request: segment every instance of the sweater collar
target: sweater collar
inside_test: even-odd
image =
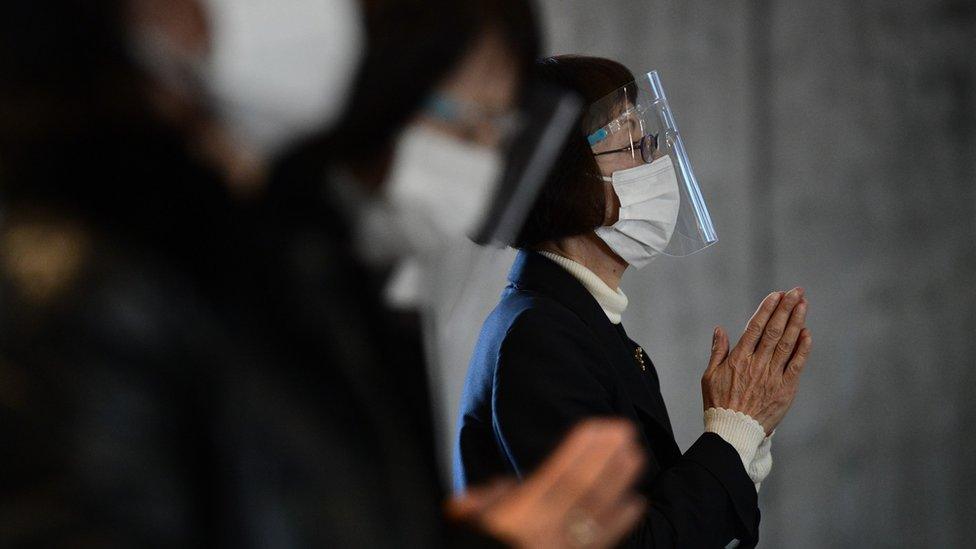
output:
[[[622,313],[627,309],[628,299],[621,289],[612,289],[598,276],[582,264],[573,260],[548,251],[540,251],[539,254],[554,262],[568,272],[581,283],[584,287],[594,298],[600,306],[612,324],[620,324]]]

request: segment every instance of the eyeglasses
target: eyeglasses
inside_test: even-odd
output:
[[[643,162],[648,163],[654,161],[653,154],[658,148],[658,134],[645,134],[640,140],[634,141],[629,145],[616,149],[594,153],[595,156],[625,152],[633,154],[632,151],[638,148],[640,149]]]
[[[476,134],[479,128],[487,127],[495,135],[501,138],[510,137],[516,130],[519,123],[519,117],[517,113],[509,111],[499,111],[485,107],[481,105],[442,94],[436,93],[428,98],[423,110],[426,115],[457,127],[461,131],[466,134]]]

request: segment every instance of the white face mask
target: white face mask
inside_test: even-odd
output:
[[[401,250],[399,262],[386,289],[387,304],[399,308],[414,308],[423,304],[431,289],[424,286],[430,278],[426,272],[444,260],[440,253],[456,246],[477,229],[497,188],[503,163],[500,153],[495,149],[472,145],[422,126],[415,125],[405,129],[397,141],[393,161],[385,188],[385,203],[407,248]]]
[[[161,84],[182,95],[208,95],[226,129],[252,153],[269,160],[289,145],[334,123],[345,107],[364,47],[364,32],[356,1],[347,0],[203,0],[211,34],[209,52],[186,52],[166,31],[150,26],[137,29],[133,36],[136,55]]]
[[[393,160],[385,189],[386,198],[413,252],[426,253],[441,249],[445,241],[453,241],[471,235],[483,220],[489,203],[496,190],[502,166],[501,154],[493,148],[472,145],[421,125],[415,125],[405,129],[397,141]]]
[[[610,181],[620,201],[618,221],[610,227],[598,227],[595,232],[609,247],[630,265],[638,269],[646,265],[668,245],[674,231],[680,205],[680,199],[676,174],[669,156],[664,156],[648,164],[613,172],[612,177],[603,179]]]
[[[343,111],[364,45],[362,22],[355,2],[347,0],[205,0],[212,31],[210,62],[206,76],[208,88],[214,94],[219,112],[231,131],[263,157],[272,157],[293,142],[333,123]]]

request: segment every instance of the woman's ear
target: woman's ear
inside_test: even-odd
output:
[[[603,226],[610,226],[616,223],[619,217],[620,201],[618,196],[613,187],[612,182],[602,181],[605,203],[605,212]]]

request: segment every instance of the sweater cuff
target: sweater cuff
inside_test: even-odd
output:
[[[755,484],[757,493],[762,482],[770,472],[772,465],[772,459],[770,450],[771,444],[771,439],[775,433],[774,430],[768,437],[764,438],[758,447],[754,458],[747,468],[747,472],[750,478]]]
[[[711,407],[704,411],[705,431],[715,433],[732,446],[740,456],[744,469],[748,473],[759,448],[765,437],[765,431],[758,421],[743,413],[715,407]]]

